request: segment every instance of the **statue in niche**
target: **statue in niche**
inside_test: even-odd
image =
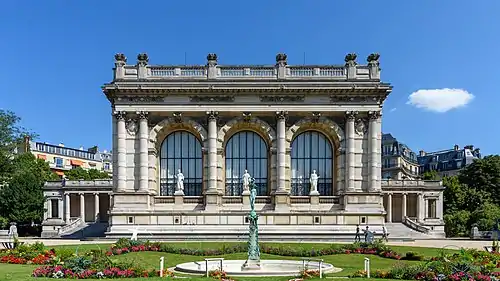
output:
[[[245,168],[242,178],[243,186],[243,190],[244,192],[248,192],[249,190],[249,186],[251,178],[251,176]]]
[[[311,187],[310,194],[313,195],[319,194],[318,189],[317,191],[317,186],[319,177],[316,172],[316,170],[313,170],[311,175],[310,176],[310,183]]]
[[[131,135],[135,135],[138,129],[137,123],[136,120],[132,119],[128,119],[130,120],[127,120],[126,128],[127,132]]]
[[[184,181],[184,176],[180,169],[178,169],[178,172],[176,176],[177,183],[177,187],[176,191],[182,191],[183,193],[184,187],[183,183]]]

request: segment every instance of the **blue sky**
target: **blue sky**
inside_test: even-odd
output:
[[[184,64],[185,56],[188,64],[204,64],[207,52],[217,53],[221,64],[273,64],[276,52],[288,53],[289,64],[303,64],[304,52],[308,64],[342,64],[345,53],[356,52],[361,63],[370,52],[381,53],[382,80],[393,83],[394,89],[384,106],[383,129],[415,149],[437,150],[473,144],[487,154],[499,154],[498,106],[500,94],[496,88],[500,67],[497,60],[500,37],[500,1],[490,1],[440,0],[400,1],[311,0],[195,1],[82,1],[53,0],[39,1],[18,1],[4,1],[0,23],[0,51],[3,65],[0,69],[0,108],[14,111],[23,118],[22,125],[38,133],[42,141],[76,147],[97,145],[103,149],[111,149],[111,107],[99,87],[112,78],[113,55],[118,52],[125,53],[132,62],[139,52],[148,52],[152,64]],[[439,91],[421,91],[412,96],[413,105],[407,103],[411,94],[423,89]],[[424,108],[429,107],[442,112],[432,111]],[[447,88],[456,90],[441,91]]]

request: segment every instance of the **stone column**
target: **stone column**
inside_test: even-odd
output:
[[[378,129],[379,129],[378,122],[381,115],[379,111],[369,112],[370,121],[369,124],[369,159],[370,173],[369,171],[370,176],[369,191],[373,192],[381,190],[380,182],[378,176],[380,168],[379,167],[379,163],[381,160],[379,156],[379,149],[381,149],[381,145],[378,139],[379,134]]]
[[[207,112],[208,122],[208,165],[209,169],[208,174],[208,191],[214,193],[212,192],[217,192],[217,119],[218,113],[216,112],[211,111]]]
[[[63,205],[64,203],[63,198],[59,198],[61,199],[58,199],[58,218],[62,220],[64,220],[64,205]]]
[[[388,223],[392,223],[392,193],[388,193],[387,204],[387,221]]]
[[[113,207],[113,194],[108,194],[109,196],[109,209],[111,210]]]
[[[85,220],[85,195],[84,193],[80,193],[80,217],[84,222]]]
[[[443,197],[443,193],[442,191],[439,195],[439,197],[436,203],[436,217],[441,220],[443,220],[443,204],[444,202]]]
[[[346,140],[346,157],[345,172],[346,176],[345,177],[346,181],[345,186],[345,190],[348,192],[353,192],[355,189],[355,135],[355,118],[356,112],[348,111],[346,114],[346,124],[345,128]]]
[[[70,198],[71,198],[69,193],[66,193],[65,196],[65,219],[66,223],[70,223],[71,213],[70,214],[71,207],[70,202]]]
[[[137,112],[139,119],[139,164],[140,162],[139,190],[142,192],[148,192],[149,188],[149,184],[148,175],[149,173],[148,168],[149,168],[148,142],[149,138],[148,133],[148,112]]]
[[[424,218],[423,210],[424,206],[423,201],[423,195],[422,193],[418,193],[417,198],[417,219],[419,222],[423,222]]]
[[[100,222],[100,210],[99,193],[94,193],[94,204],[95,208],[94,209],[95,213],[94,217],[96,222]]]
[[[404,220],[407,215],[407,194],[405,193],[403,193],[402,198],[402,221],[404,221]]]
[[[117,139],[116,143],[117,147],[113,150],[117,155],[117,186],[115,187],[117,192],[124,192],[126,189],[126,137],[125,116],[125,112],[115,112],[115,116],[117,120]]]
[[[428,211],[429,209],[429,200],[424,198],[424,219],[429,218],[429,214],[430,215]]]
[[[52,203],[51,199],[49,199],[46,201],[47,209],[47,219],[51,219],[52,217]]]
[[[277,192],[285,192],[286,178],[286,143],[285,139],[286,129],[286,125],[285,123],[287,112],[282,111],[276,112],[277,122],[277,188]]]

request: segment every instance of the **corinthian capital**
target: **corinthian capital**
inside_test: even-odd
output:
[[[208,120],[216,120],[218,116],[218,112],[214,111],[207,111],[206,113]]]
[[[350,121],[354,121],[356,117],[356,115],[359,113],[356,111],[346,111],[345,113],[346,119]]]
[[[286,118],[288,114],[288,112],[286,111],[277,111],[276,114],[276,118],[279,119],[286,119]]]
[[[113,113],[114,117],[118,120],[125,120],[126,112],[122,111],[114,111]]]
[[[147,119],[148,117],[148,115],[149,113],[145,111],[140,111],[136,112],[136,113],[138,117],[138,119]]]
[[[382,115],[381,111],[372,111],[368,112],[368,113],[370,120],[375,120],[379,119]]]

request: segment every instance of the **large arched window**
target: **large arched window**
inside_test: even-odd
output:
[[[242,194],[243,187],[242,184],[242,177],[246,168],[249,174],[255,179],[255,183],[257,187],[257,195],[262,196],[267,195],[268,153],[267,145],[259,135],[250,131],[243,131],[237,133],[231,137],[227,143],[225,150],[225,152],[226,186],[225,184],[226,195],[231,196],[238,196]]]
[[[180,169],[184,176],[184,194],[187,196],[202,196],[203,171],[202,156],[202,147],[200,141],[192,134],[186,131],[176,131],[167,136],[161,145],[160,158],[160,195],[165,196],[173,196],[176,189],[176,175]]]
[[[309,195],[310,189],[310,184],[309,180],[314,169],[319,176],[317,187],[321,196],[329,196],[333,195],[333,154],[332,147],[330,143],[323,134],[315,131],[307,131],[297,136],[292,142],[291,157],[291,167],[292,171],[291,180],[291,195],[296,196],[305,196]]]

